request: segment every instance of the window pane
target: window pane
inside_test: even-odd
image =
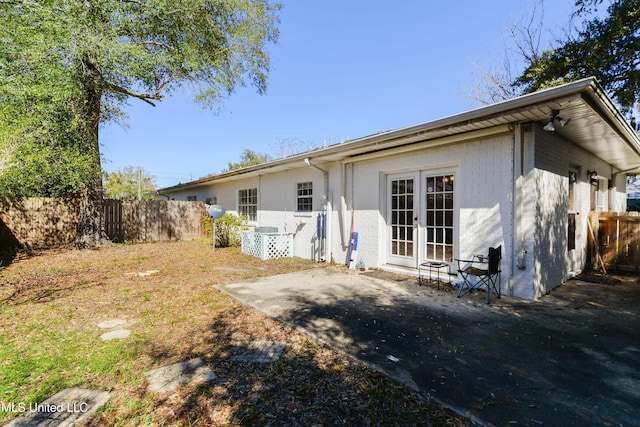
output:
[[[431,177],[432,178],[427,178],[427,192],[430,193],[435,191],[435,178]]]
[[[452,227],[453,225],[453,211],[445,211],[445,223],[444,225],[448,227]]]
[[[431,211],[427,211],[427,226],[434,226],[435,224],[435,212]]]
[[[445,243],[449,245],[452,245],[453,243],[453,229],[445,229]]]
[[[445,204],[444,208],[447,209],[453,209],[453,195],[451,194],[446,194],[445,197]]]
[[[446,246],[445,249],[445,259],[443,260],[450,262],[453,260],[453,247],[451,246]]]

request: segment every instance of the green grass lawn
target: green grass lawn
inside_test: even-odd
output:
[[[238,248],[217,249],[214,254],[208,241],[126,245],[108,245],[96,250],[62,250],[44,251],[17,259],[0,273],[0,425],[19,415],[6,410],[11,404],[29,407],[68,387],[80,387],[111,391],[112,398],[91,421],[91,425],[311,425],[315,423],[336,425],[467,425],[464,421],[420,395],[353,360],[322,345],[251,308],[244,306],[217,290],[214,285],[304,269],[325,267],[300,259],[262,260],[242,255]],[[194,358],[202,358],[221,380],[211,384],[184,388],[169,396],[147,392],[144,371]],[[265,366],[247,366],[233,362],[230,356],[253,340],[275,340],[287,343],[282,359]],[[126,320],[131,336],[103,342],[98,323],[115,318]],[[159,272],[144,276],[137,274],[150,270]]]

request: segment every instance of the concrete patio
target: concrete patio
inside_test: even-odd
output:
[[[335,268],[319,269],[264,278],[255,281],[217,286],[220,290],[350,355],[423,392],[480,425],[625,425],[640,425],[640,285],[635,278],[626,277],[601,283],[571,280],[537,302],[504,297],[487,305],[477,293],[458,298],[450,286],[418,286],[416,280],[379,271],[358,273]]]

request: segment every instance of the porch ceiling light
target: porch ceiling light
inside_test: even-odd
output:
[[[543,128],[546,131],[552,132],[556,130],[555,123],[556,120],[560,126],[560,127],[564,127],[565,126],[569,123],[571,119],[570,118],[566,119],[559,117],[559,110],[552,110],[552,115],[549,121]]]

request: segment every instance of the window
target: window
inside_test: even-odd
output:
[[[303,182],[297,184],[297,191],[296,195],[297,201],[297,211],[302,212],[308,212],[312,211],[313,206],[312,187],[312,182]]]
[[[453,261],[454,208],[453,204],[454,198],[454,175],[439,175],[426,177],[427,202],[426,207],[426,259],[449,262]]]
[[[238,214],[241,216],[246,216],[249,221],[257,221],[257,188],[252,188],[250,189],[242,189],[238,191]]]
[[[193,195],[191,196],[187,196],[187,201],[197,201],[197,196]]]

